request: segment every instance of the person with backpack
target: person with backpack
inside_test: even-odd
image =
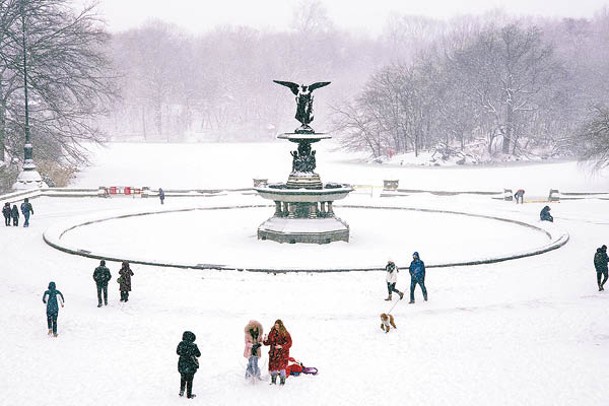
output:
[[[283,324],[282,320],[278,319],[275,322],[268,335],[264,337],[263,344],[266,346],[270,346],[269,353],[269,363],[268,367],[271,375],[271,384],[276,384],[278,374],[280,377],[280,385],[284,385],[286,380],[286,370],[288,363],[289,355],[289,351],[292,344],[292,340],[290,335]]]
[[[23,203],[22,203],[20,207],[21,211],[24,216],[24,227],[29,227],[29,223],[30,215],[34,215],[34,211],[32,206],[28,198],[25,198]]]
[[[47,315],[48,335],[58,336],[57,331],[57,321],[59,308],[57,296],[59,296],[60,300],[61,307],[64,308],[64,299],[63,295],[60,291],[56,289],[56,285],[55,282],[51,281],[48,286],[48,290],[44,292],[42,300],[47,306],[46,311]]]
[[[395,288],[397,281],[397,274],[399,270],[393,261],[389,258],[387,265],[385,266],[386,276],[386,281],[388,293],[388,297],[384,301],[392,301],[392,292],[396,292],[399,296],[401,301],[404,294]]]
[[[135,276],[133,272],[130,268],[128,261],[123,261],[121,268],[119,272],[120,277],[116,280],[119,283],[120,299],[121,302],[127,302],[129,297],[129,293],[131,290],[131,276]]]
[[[198,357],[200,357],[201,353],[198,347],[195,343],[196,338],[195,334],[189,331],[185,331],[182,336],[182,340],[178,345],[176,351],[177,355],[179,355],[178,366],[178,371],[181,376],[179,397],[183,397],[186,388],[186,394],[188,399],[193,399],[196,395],[192,393],[193,382],[194,376],[199,367]]]
[[[246,325],[244,329],[245,340],[244,357],[248,359],[248,363],[245,375],[246,378],[255,379],[261,379],[260,370],[258,365],[258,361],[261,356],[261,350],[260,348],[262,344],[263,330],[261,323],[255,320],[250,320]]]
[[[410,299],[409,303],[411,304],[415,303],[414,295],[414,291],[417,284],[420,286],[422,291],[424,300],[426,301],[428,300],[427,291],[425,285],[425,267],[424,262],[420,260],[418,252],[414,252],[412,261],[409,268],[409,272],[411,276],[410,293]]]
[[[16,204],[15,203],[12,207],[11,211],[11,215],[13,222],[13,226],[18,226],[19,220],[20,214],[19,216],[19,211]]]
[[[597,276],[597,283],[599,292],[604,290],[604,285],[608,279],[608,266],[609,258],[607,254],[607,246],[603,245],[602,247],[598,248],[594,256],[594,265],[596,270]]]
[[[107,305],[108,303],[108,283],[111,279],[111,274],[109,270],[105,265],[105,260],[101,260],[99,266],[94,269],[93,278],[96,284],[98,301],[98,308],[102,306],[102,292],[103,294],[104,304]]]

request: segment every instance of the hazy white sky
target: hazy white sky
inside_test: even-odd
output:
[[[226,24],[251,26],[259,28],[288,29],[293,11],[301,0],[98,0],[100,4],[98,10],[106,17],[110,31],[119,31],[136,27],[151,18],[158,18],[176,24],[194,32],[204,32],[218,25]],[[479,14],[495,8],[501,8],[511,14],[543,15],[554,17],[590,17],[606,4],[609,4],[609,0],[416,0],[322,0],[330,18],[338,27],[356,30],[375,34],[381,30],[389,15],[393,12],[443,18],[461,14]],[[78,3],[86,3],[92,0],[73,0]]]

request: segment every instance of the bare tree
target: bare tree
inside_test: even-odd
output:
[[[606,106],[596,106],[591,108],[589,116],[585,123],[580,128],[577,132],[577,146],[580,151],[580,159],[584,161],[589,161],[593,162],[596,168],[599,169],[609,166],[609,108]]]
[[[549,93],[555,90],[554,82],[559,79],[564,71],[553,55],[553,47],[543,43],[540,30],[536,27],[522,28],[516,24],[512,24],[498,30],[492,30],[481,33],[473,44],[455,52],[450,59],[454,69],[459,72],[458,80],[467,85],[468,92],[474,95],[480,106],[494,123],[494,128],[490,129],[489,134],[500,134],[502,138],[502,153],[513,154],[518,146],[518,139],[525,131],[530,118],[540,107],[541,102],[549,97]]]
[[[75,162],[82,161],[81,146],[82,141],[99,141],[101,134],[92,120],[106,112],[106,106],[116,95],[112,82],[112,74],[109,61],[103,52],[108,37],[94,12],[94,4],[75,14],[67,0],[0,0],[0,19],[3,23],[3,45],[0,51],[0,122],[5,142],[6,151],[11,156],[19,157],[23,146],[23,105],[23,76],[26,71],[23,59],[22,35],[26,32],[27,54],[27,79],[30,104],[30,125],[37,156],[51,160],[62,157]]]

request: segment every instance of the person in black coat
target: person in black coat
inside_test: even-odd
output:
[[[102,291],[103,293],[104,304],[108,305],[108,283],[111,279],[111,274],[109,270],[105,265],[105,260],[101,260],[100,265],[94,270],[93,277],[94,281],[95,279],[97,290],[98,304],[97,308],[102,306]]]
[[[129,293],[131,290],[131,276],[135,276],[133,272],[130,268],[128,261],[123,261],[122,266],[119,272],[120,277],[116,280],[119,284],[119,288],[121,299],[120,297],[120,301],[128,302],[129,297]]]
[[[553,217],[550,213],[550,209],[551,210],[549,206],[546,206],[541,210],[540,215],[540,220],[542,221],[546,221],[553,222]]]
[[[13,226],[18,226],[19,220],[20,214],[19,216],[19,211],[17,207],[17,205],[13,205],[11,211],[11,216],[13,220]]]
[[[178,344],[176,352],[179,356],[178,365],[178,371],[181,376],[179,396],[183,396],[186,388],[187,399],[194,398],[196,395],[192,393],[193,380],[199,366],[199,362],[197,358],[201,356],[201,353],[197,346],[194,342],[196,338],[195,334],[189,331],[185,331],[182,337],[182,341]]]
[[[607,246],[603,245],[602,247],[598,248],[595,254],[594,259],[594,265],[596,270],[597,276],[597,284],[600,292],[604,290],[604,285],[607,281],[609,276],[608,267],[609,258],[607,254]]]
[[[11,221],[11,207],[9,202],[6,202],[4,206],[3,205],[2,213],[4,217],[5,222],[5,226],[10,226]]]
[[[44,292],[42,300],[47,306],[46,312],[47,314],[48,334],[57,337],[57,321],[59,308],[58,303],[57,296],[61,297],[60,298],[61,307],[64,307],[64,299],[63,295],[60,291],[56,289],[56,283],[51,281],[48,286],[48,290]]]

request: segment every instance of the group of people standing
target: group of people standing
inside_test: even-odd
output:
[[[261,356],[261,345],[269,346],[269,363],[268,367],[271,378],[271,384],[277,384],[277,377],[279,377],[279,384],[284,385],[287,377],[286,370],[288,366],[289,356],[289,352],[292,345],[292,341],[291,336],[283,324],[282,320],[278,319],[275,322],[268,335],[263,335],[263,328],[260,322],[251,319],[246,325],[244,329],[245,342],[244,355],[248,360],[245,377],[251,379],[260,379],[261,375],[258,362]]]
[[[64,308],[64,296],[56,287],[56,283],[51,281],[43,295],[42,300],[46,307],[48,330],[48,334],[57,337],[57,324],[59,305]],[[105,260],[101,260],[99,266],[95,268],[93,275],[97,289],[98,307],[102,307],[102,298],[104,304],[108,305],[108,283],[112,277],[110,271],[106,266]],[[120,277],[118,279],[121,302],[128,302],[129,294],[131,290],[131,278],[134,274],[127,261],[123,261],[119,273]]]
[[[2,212],[5,222],[5,226],[11,226],[11,221],[13,226],[19,226],[20,211],[24,217],[24,227],[29,227],[29,222],[30,216],[34,214],[33,206],[26,197],[18,210],[16,203],[11,207],[10,203],[6,202],[3,207]]]
[[[419,253],[415,251],[412,256],[412,260],[409,267],[409,272],[411,277],[410,290],[410,299],[409,304],[415,304],[415,299],[414,294],[416,286],[419,285],[423,295],[424,301],[428,300],[427,290],[425,286],[425,263],[419,258]],[[385,300],[390,302],[392,299],[392,293],[396,292],[399,296],[401,300],[405,294],[396,289],[397,277],[399,270],[394,262],[390,259],[385,267],[388,296]]]
[[[277,384],[277,377],[279,377],[279,384],[284,385],[286,381],[290,349],[292,342],[291,336],[280,319],[275,322],[268,335],[264,335],[262,324],[255,320],[250,320],[244,328],[244,356],[248,361],[245,373],[246,379],[261,380],[261,373],[258,363],[262,353],[261,346],[269,346],[269,362],[268,366],[272,385]],[[196,335],[190,331],[185,331],[182,336],[182,341],[178,344],[176,352],[179,357],[177,369],[180,374],[180,386],[179,397],[185,396],[190,399],[197,396],[192,393],[194,376],[199,368],[199,358],[201,354],[196,342]]]
[[[108,304],[108,283],[112,278],[111,272],[106,266],[105,260],[101,260],[99,266],[94,269],[93,278],[96,284],[98,303],[97,307],[102,307],[102,298],[104,306]],[[121,267],[117,281],[119,283],[120,299],[121,302],[127,302],[129,298],[129,293],[131,290],[131,276],[135,276],[131,269],[128,261],[123,261]]]

